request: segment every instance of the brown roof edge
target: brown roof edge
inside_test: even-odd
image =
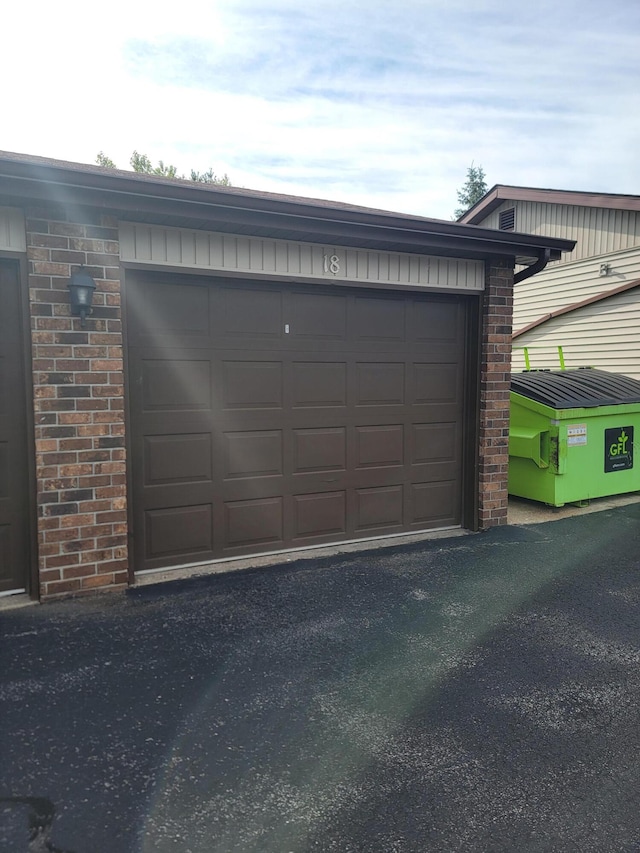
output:
[[[491,189],[468,210],[457,219],[457,222],[464,224],[475,224],[476,215],[481,212],[486,215],[499,205],[503,199],[500,196],[500,190],[504,187],[501,185],[494,185]]]
[[[604,300],[627,291],[631,290],[640,286],[640,279],[636,279],[611,290],[609,290],[557,310],[543,316],[523,327],[517,331],[512,333],[512,340],[541,325],[552,319]]]
[[[328,199],[299,196],[235,186],[199,183],[186,178],[172,178],[117,168],[109,168],[98,165],[66,161],[40,156],[0,150],[0,161],[29,167],[33,169],[41,168],[52,173],[72,175],[78,175],[80,181],[84,175],[86,180],[108,178],[141,185],[176,188],[182,187],[188,190],[196,190],[202,193],[229,198],[262,200],[269,202],[293,203],[300,205],[339,211],[385,216],[392,215],[398,218],[436,224],[452,223],[448,220],[401,213]]]
[[[634,195],[550,189],[512,186],[498,184],[491,188],[482,198],[457,220],[460,224],[476,224],[487,216],[504,201],[527,201],[609,209],[633,210],[640,211],[640,196]]]
[[[58,187],[73,194],[77,203],[99,203],[103,207],[116,210],[126,202],[126,209],[154,208],[181,205],[181,211],[200,212],[209,218],[215,210],[218,216],[270,217],[272,224],[274,216],[282,223],[302,223],[305,227],[324,228],[333,237],[337,228],[351,227],[376,233],[376,240],[413,242],[431,251],[454,248],[459,256],[474,257],[505,256],[537,259],[549,248],[552,260],[559,259],[562,253],[574,249],[575,241],[552,237],[520,234],[362,207],[341,203],[228,187],[222,187],[79,164],[28,155],[0,152],[0,188],[3,184],[8,196],[42,198],[43,187],[52,187],[51,192],[58,197]]]

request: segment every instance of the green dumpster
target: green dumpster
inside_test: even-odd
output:
[[[509,437],[509,466],[508,489],[511,495],[527,498],[558,507],[568,503],[582,503],[594,498],[621,494],[640,490],[640,456],[635,460],[635,436],[640,442],[640,380],[591,368],[581,368],[576,370],[536,371],[511,374],[511,415]]]

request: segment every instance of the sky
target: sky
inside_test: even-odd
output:
[[[335,200],[423,216],[451,219],[470,164],[483,167],[489,187],[496,183],[575,190],[640,194],[640,0],[285,0],[182,0],[169,4],[116,0],[106,3],[36,0],[8,5],[2,14],[0,149],[88,163],[102,150],[124,169],[134,149],[187,173],[193,168],[227,174],[233,184],[247,188]]]

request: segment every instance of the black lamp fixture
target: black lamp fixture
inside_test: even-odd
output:
[[[93,294],[96,288],[95,282],[91,276],[85,269],[82,264],[78,271],[73,273],[69,280],[68,285],[70,292],[70,299],[71,313],[74,315],[79,315],[81,319],[81,325],[84,329],[86,316],[91,313],[91,309]]]

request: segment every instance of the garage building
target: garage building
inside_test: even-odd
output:
[[[506,522],[510,342],[514,265],[526,276],[573,247],[572,241],[498,231],[335,203],[168,179],[2,152],[0,168],[0,590],[47,598],[101,588],[127,588],[139,573],[349,541],[460,527],[475,530]],[[78,275],[96,285],[92,311],[86,319],[72,312],[69,283],[78,283]]]

